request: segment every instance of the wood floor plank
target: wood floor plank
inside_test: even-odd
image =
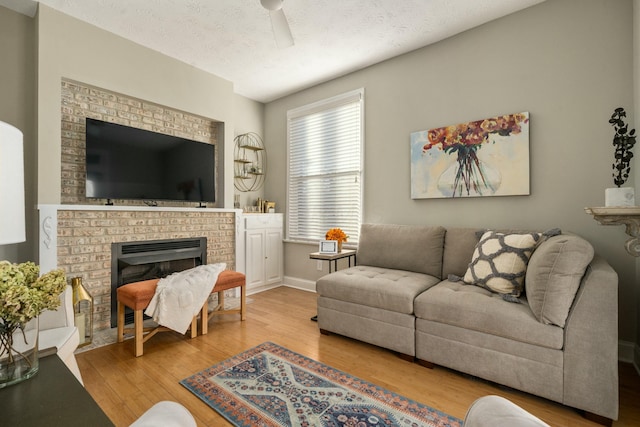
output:
[[[116,426],[127,426],[154,404],[163,400],[172,400],[183,404],[194,416],[199,426],[220,426],[229,425],[223,418],[194,395],[180,385],[179,381],[210,366],[266,341],[270,341],[321,362],[462,419],[471,403],[481,396],[495,394],[509,399],[554,427],[592,427],[598,425],[585,419],[575,410],[553,402],[441,367],[431,369],[403,360],[390,351],[337,335],[321,335],[315,322],[309,320],[316,312],[316,294],[285,287],[281,287],[251,296],[247,311],[247,321],[241,322],[238,315],[225,315],[213,317],[209,324],[209,334],[192,339],[175,333],[163,333],[155,336],[145,344],[143,357],[135,358],[131,341],[109,345],[76,355],[86,388]],[[632,365],[620,363],[620,416],[613,426],[640,426],[640,378]]]

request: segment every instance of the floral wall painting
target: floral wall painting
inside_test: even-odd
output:
[[[449,126],[411,133],[411,199],[434,198],[451,198],[520,195],[528,195],[530,190],[529,181],[529,112],[525,112],[495,117]]]

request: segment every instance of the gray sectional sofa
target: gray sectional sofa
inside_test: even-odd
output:
[[[361,230],[356,266],[326,275],[317,281],[318,305],[318,324],[322,333],[336,333],[392,350],[407,358],[427,365],[436,364],[530,393],[579,409],[601,421],[613,420],[618,418],[618,317],[617,274],[604,259],[595,254],[591,245],[579,236],[570,234],[548,235],[511,232],[492,233],[477,229],[371,224],[363,224]],[[515,237],[527,240],[531,248],[510,258],[511,262],[525,262],[521,278],[497,274],[503,283],[495,282],[498,259],[491,248],[483,245]],[[496,284],[516,283],[510,293],[492,288]],[[476,273],[482,269],[487,278],[478,279]],[[470,274],[474,263],[479,269]]]

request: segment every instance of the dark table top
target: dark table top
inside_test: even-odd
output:
[[[113,426],[113,424],[81,384],[56,354],[39,358],[39,370],[35,376],[23,382],[0,389],[0,425],[25,427],[30,426],[93,426]]]

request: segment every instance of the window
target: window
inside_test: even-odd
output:
[[[364,138],[364,88],[289,111],[287,115],[288,153],[287,228],[287,239],[298,241],[316,241],[324,239],[325,234],[330,228],[339,227],[349,236],[348,243],[357,244],[360,228],[362,209],[363,142]]]

